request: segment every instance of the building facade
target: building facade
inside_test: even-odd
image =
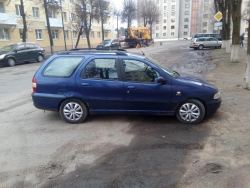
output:
[[[48,4],[48,11],[51,30],[54,46],[55,51],[65,50],[64,35],[65,33],[65,40],[67,49],[71,49],[75,46],[78,34],[79,26],[76,22],[76,15],[74,6],[75,0],[57,0],[56,3]],[[20,0],[0,0],[0,47],[4,46],[11,43],[17,43],[22,41],[23,23],[20,10]],[[50,51],[50,45],[44,6],[43,4],[43,0],[24,0],[24,11],[26,16],[27,26],[27,42],[36,42],[47,51]],[[91,31],[90,35],[91,47],[96,47],[96,45],[100,43],[102,39],[101,24],[99,21],[95,20],[92,23]],[[113,22],[110,14],[110,17],[104,25],[104,31],[105,29],[104,37],[108,39],[113,37]],[[86,34],[83,33],[80,39],[78,47],[87,47],[87,43]],[[112,6],[112,1],[106,0],[110,2],[110,6]],[[63,26],[65,31],[63,35],[63,33]]]

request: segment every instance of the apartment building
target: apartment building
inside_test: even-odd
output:
[[[75,0],[58,0],[48,4],[48,10],[51,32],[53,39],[54,47],[55,51],[64,50],[65,48],[63,30],[64,25],[64,31],[66,41],[67,49],[72,49],[75,45],[77,39],[79,26],[76,22],[76,15],[74,6]],[[20,10],[20,0],[0,0],[0,47],[4,46],[11,43],[17,43],[22,41],[23,28],[23,24],[21,15]],[[47,51],[50,51],[49,34],[48,36],[47,24],[43,2],[43,0],[24,0],[24,11],[26,15],[27,25],[28,29],[27,34],[27,41],[32,42],[36,42]],[[96,47],[96,45],[100,43],[102,39],[101,24],[99,21],[95,20],[92,23],[90,38],[92,47]],[[105,38],[113,38],[113,21],[111,14],[108,20],[104,25],[105,34],[104,35]],[[87,42],[86,35],[87,34],[83,33],[79,42],[78,47],[87,47]],[[112,1],[107,0],[112,7]],[[63,22],[61,21],[63,16]]]

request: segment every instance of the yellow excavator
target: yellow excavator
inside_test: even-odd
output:
[[[153,42],[153,40],[150,36],[149,31],[147,27],[131,27],[125,30],[125,37],[124,42],[126,42],[129,47],[142,47],[140,46],[144,45],[148,46],[150,42]]]

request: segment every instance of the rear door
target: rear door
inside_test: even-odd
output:
[[[91,58],[81,67],[80,73],[76,75],[76,83],[80,93],[83,98],[89,102],[89,107],[93,114],[96,111],[100,113],[102,111],[108,112],[109,111],[113,111],[124,110],[123,93],[123,82],[119,80],[120,75],[119,68],[117,68],[118,58],[113,56],[109,57],[110,56]]]
[[[125,57],[121,59],[122,69],[124,77],[124,94],[125,110],[133,112],[144,112],[161,113],[159,112],[165,113],[170,110],[171,92],[171,84],[170,82],[164,85],[160,85],[155,81],[160,75],[156,67],[151,66],[144,61],[140,60],[136,60]]]
[[[29,59],[27,60],[36,60],[37,58],[38,53],[38,49],[34,44],[30,43],[26,43],[27,52],[28,56]]]

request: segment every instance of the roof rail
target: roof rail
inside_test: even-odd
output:
[[[98,51],[96,50],[101,51],[99,50],[104,51],[108,51],[106,50],[113,51],[123,51],[128,52],[124,49],[118,48],[117,49],[113,49],[106,47],[102,48],[77,48],[69,50],[70,51],[77,51],[84,50],[86,51],[90,50],[88,51],[93,50]]]
[[[63,51],[56,53],[60,55],[69,54],[80,54],[85,53],[92,54],[90,53],[94,54],[92,53],[99,54],[113,54],[122,55],[126,56],[127,55],[126,53],[127,51],[123,49],[114,49],[110,50],[104,49],[98,50],[94,48],[93,49],[85,48],[79,48],[75,49],[72,49],[68,51]]]

